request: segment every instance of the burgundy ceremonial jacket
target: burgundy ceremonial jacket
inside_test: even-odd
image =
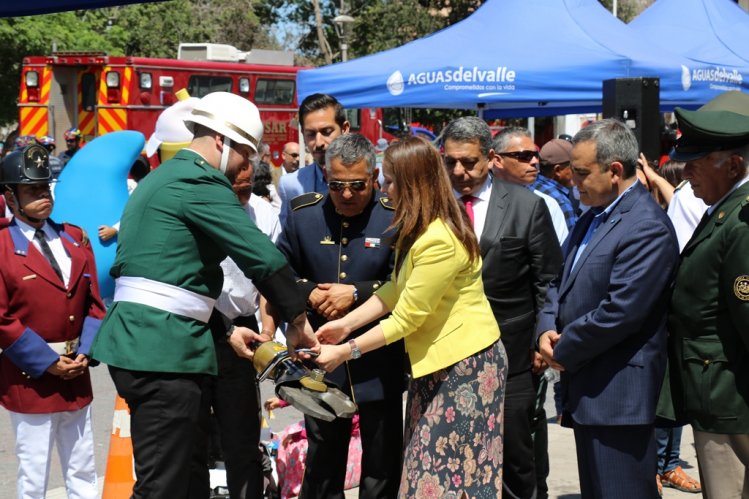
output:
[[[0,349],[0,405],[11,411],[22,413],[47,413],[77,410],[89,404],[93,399],[89,371],[69,381],[45,372],[60,357],[46,344],[81,339],[75,353],[87,354],[105,313],[99,291],[93,252],[81,229],[67,224],[60,225],[47,221],[58,232],[64,247],[71,259],[71,273],[68,286],[64,285],[43,255],[28,241],[14,221],[7,227],[0,230]]]

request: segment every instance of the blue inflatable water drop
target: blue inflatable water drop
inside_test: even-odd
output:
[[[80,226],[87,232],[95,254],[100,290],[103,298],[112,298],[114,291],[114,281],[108,274],[116,255],[116,237],[103,244],[98,237],[98,228],[102,225],[112,226],[119,221],[128,198],[127,181],[129,170],[144,147],[145,139],[141,132],[129,131],[119,131],[106,134],[96,138],[76,153],[63,170],[54,189],[55,205],[51,218],[57,222],[67,222]]]

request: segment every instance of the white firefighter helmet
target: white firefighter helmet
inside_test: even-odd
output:
[[[186,127],[185,123],[196,104],[200,99],[191,97],[184,89],[177,92],[178,101],[163,111],[158,117],[155,128],[146,145],[146,154],[149,158],[161,148],[161,162],[166,161],[175,155],[177,151],[188,146],[192,140],[193,136],[192,132]]]
[[[199,124],[221,134],[232,141],[240,144],[249,145],[256,153],[263,134],[263,126],[258,109],[252,102],[240,96],[226,92],[213,92],[205,96],[196,104],[189,117],[185,119],[185,124],[189,130],[194,131],[193,124]]]

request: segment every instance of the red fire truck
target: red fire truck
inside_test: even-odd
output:
[[[209,44],[182,44],[179,59],[164,59],[107,55],[103,53],[55,53],[49,56],[30,56],[23,59],[22,76],[19,100],[19,135],[53,136],[58,144],[64,144],[63,131],[75,126],[80,129],[85,142],[107,132],[127,129],[140,131],[148,138],[161,111],[176,101],[175,92],[185,87],[192,97],[201,97],[213,91],[229,91],[249,99],[257,105],[265,126],[263,140],[271,146],[273,160],[278,166],[284,142],[299,141],[296,90],[296,74],[301,68],[292,65],[291,55],[285,52],[256,50],[245,54],[230,46]],[[392,139],[382,128],[382,111],[378,109],[349,110],[353,130],[363,134],[374,142],[382,136]]]

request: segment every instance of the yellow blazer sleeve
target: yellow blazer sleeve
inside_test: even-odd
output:
[[[447,232],[448,228],[438,224],[439,230],[428,231],[415,242],[406,258],[411,260],[411,273],[406,278],[405,286],[398,297],[390,317],[380,323],[387,344],[389,344],[413,333],[418,330],[429,316],[433,313],[465,263],[457,258],[456,241],[451,238]],[[405,261],[401,270],[407,269],[409,261]],[[388,299],[382,298],[387,303]]]

